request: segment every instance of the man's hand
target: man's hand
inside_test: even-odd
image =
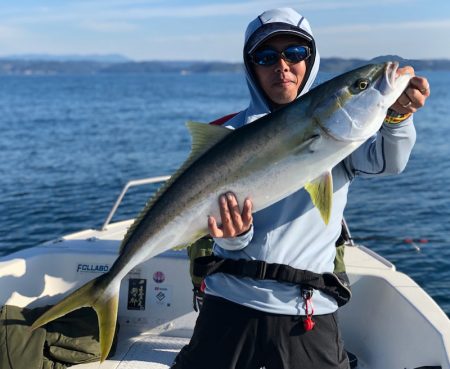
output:
[[[211,236],[215,238],[229,238],[238,236],[246,232],[250,229],[253,220],[252,215],[252,201],[248,198],[245,199],[243,209],[241,214],[238,202],[235,195],[229,192],[219,197],[219,205],[222,225],[218,226],[215,218],[211,216],[208,217],[208,226]]]
[[[394,104],[390,108],[398,113],[402,114],[415,113],[419,109],[424,106],[426,100],[430,95],[430,86],[426,78],[418,76],[415,76],[414,69],[410,66],[406,66],[398,69],[397,73],[400,74],[409,73],[413,75],[407,87]]]

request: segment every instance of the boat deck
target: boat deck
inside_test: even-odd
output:
[[[140,369],[149,368],[149,362],[152,362],[152,368],[159,369],[165,369],[171,365],[176,355],[182,347],[188,343],[190,339],[184,338],[170,337],[149,335],[141,337],[133,343],[116,368],[119,369]]]
[[[169,368],[180,349],[189,342],[188,338],[148,335],[144,335],[140,337],[131,339],[124,345],[122,342],[120,351],[116,355],[99,366],[99,363],[84,364],[76,366],[77,369],[92,369],[96,368],[107,369],[165,369]]]

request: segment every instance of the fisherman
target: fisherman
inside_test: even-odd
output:
[[[372,177],[399,173],[405,168],[415,141],[415,131],[411,115],[422,107],[430,93],[428,81],[424,78],[415,76],[396,102],[390,108],[380,131],[333,169],[333,209],[329,224],[325,225],[318,211],[312,205],[309,194],[303,189],[252,215],[252,200],[246,198],[241,211],[234,193],[225,193],[219,199],[221,219],[208,218],[209,231],[214,240],[214,255],[240,264],[245,269],[247,261],[258,260],[261,268],[254,273],[248,272],[214,273],[205,278],[206,294],[190,343],[181,350],[171,369],[253,369],[348,368],[350,363],[344,350],[336,315],[339,303],[333,296],[321,290],[305,288],[297,284],[262,278],[268,265],[277,264],[293,270],[301,270],[320,274],[334,272],[335,243],[341,233],[341,226],[349,185],[357,177]],[[251,98],[248,108],[227,120],[225,126],[234,129],[253,122],[263,116],[279,109],[305,94],[311,87],[318,73],[320,59],[319,52],[308,21],[294,10],[285,8],[266,11],[249,24],[245,35],[244,60],[247,81]],[[414,74],[414,70],[408,66],[399,71]]]

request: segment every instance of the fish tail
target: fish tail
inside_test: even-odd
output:
[[[96,312],[98,319],[101,355],[100,360],[102,363],[108,355],[112,345],[116,327],[118,308],[120,282],[118,284],[114,294],[105,294],[105,275],[103,275],[87,283],[66,297],[43,314],[32,324],[31,328],[36,329],[56,319],[80,308],[85,307],[92,307]]]

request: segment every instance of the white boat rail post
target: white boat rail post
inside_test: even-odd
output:
[[[355,244],[350,232],[348,225],[344,217],[342,220],[342,224],[343,230],[346,234],[347,238],[348,238],[347,245],[351,246],[355,246]]]
[[[106,219],[101,228],[102,231],[105,230],[117,210],[129,188],[149,184],[164,182],[168,180],[171,176],[157,176],[159,177],[154,177],[135,180],[132,180],[126,183],[116,201],[114,205],[110,211]]]

